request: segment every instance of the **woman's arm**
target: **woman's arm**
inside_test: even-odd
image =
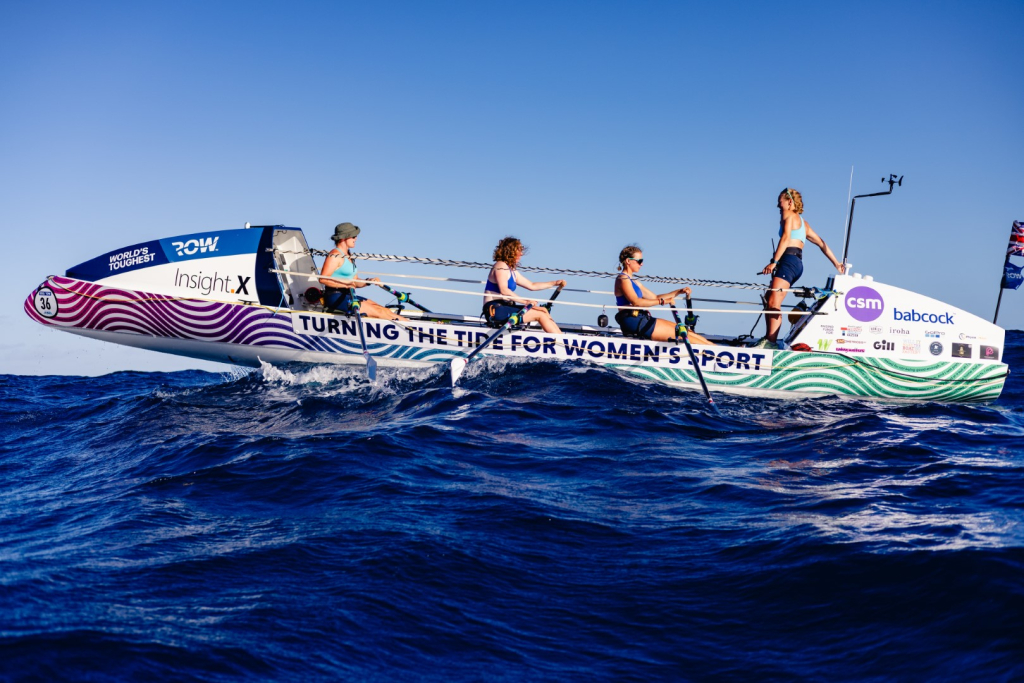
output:
[[[616,286],[624,297],[626,298],[630,306],[641,307],[650,307],[664,304],[674,297],[674,294],[666,295],[656,295],[641,283],[637,282],[644,296],[638,297],[633,287],[628,284],[630,279],[621,273],[616,281]]]
[[[317,280],[322,284],[339,288],[360,288],[365,287],[372,282],[374,283],[379,282],[379,278],[370,278],[369,280],[360,282],[355,279],[347,279],[335,278],[330,275],[343,265],[346,256],[339,254],[329,254],[325,260],[324,264],[321,271],[321,277]]]
[[[505,262],[499,261],[492,267],[491,273],[502,297],[507,299],[525,304],[536,304],[536,301],[527,299],[516,294],[508,288],[508,278],[512,271]],[[521,284],[517,276],[515,282]]]
[[[655,294],[642,283],[638,283],[645,295],[645,298],[652,298],[658,301],[660,305],[674,303],[675,298],[681,294],[685,296],[691,293],[690,287],[685,287],[662,294]]]
[[[568,283],[564,280],[557,280],[539,283],[534,283],[518,272],[515,275],[517,285],[519,285],[530,291],[537,291],[547,289],[554,287],[564,287]]]
[[[839,273],[844,273],[844,268],[842,264],[838,262],[833,253],[824,240],[813,231],[810,225],[805,222],[807,233],[807,240],[819,247],[823,253],[832,263]]]

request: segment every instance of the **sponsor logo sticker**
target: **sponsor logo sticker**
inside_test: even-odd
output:
[[[999,348],[997,347],[985,345],[981,345],[979,351],[979,357],[982,359],[999,361]]]
[[[956,358],[972,358],[972,347],[970,344],[958,343],[952,343],[952,355]]]
[[[914,309],[907,311],[902,311],[893,308],[893,319],[897,321],[916,322],[950,325],[954,324],[953,313],[945,312],[940,314],[925,312],[919,312]]]
[[[204,295],[208,295],[212,292],[217,292],[241,295],[251,295],[248,289],[252,276],[236,275],[234,279],[229,275],[221,276],[216,272],[204,275],[201,270],[198,274],[183,272],[179,269],[176,269],[173,286],[198,291]],[[237,284],[233,283],[237,278]]]
[[[848,292],[844,299],[847,312],[856,320],[863,322],[870,322],[880,318],[884,309],[884,301],[880,293],[870,287],[858,286]]]
[[[834,334],[834,326],[830,324],[820,324],[820,328],[823,334],[830,335],[830,336]]]
[[[841,331],[845,337],[852,338],[858,338],[863,330],[862,326],[850,326],[845,326],[841,328]]]
[[[217,252],[217,244],[220,238],[219,237],[209,237],[194,239],[190,239],[184,242],[174,241],[170,244],[175,248],[177,256],[193,255],[197,253]]]
[[[932,342],[929,346],[929,351],[932,355],[937,356],[941,355],[943,351],[943,346],[941,342]]]
[[[108,267],[111,272],[126,269],[130,269],[150,263],[154,263],[156,256],[156,252],[151,252],[148,246],[142,246],[142,247],[113,254],[109,256],[109,262]]]
[[[926,338],[933,338],[937,339],[943,337],[945,334],[945,332],[936,330],[925,330],[924,334]]]
[[[873,347],[875,350],[886,351],[895,351],[895,344],[884,340],[874,342]]]
[[[896,335],[904,336],[908,336],[911,334],[909,330],[899,327],[889,327],[889,334]]]
[[[832,340],[828,339],[817,339],[817,347],[819,351],[828,351],[832,344]]]
[[[870,326],[869,330],[871,334],[882,334],[884,329],[880,326]]]
[[[918,340],[903,340],[902,349],[903,354],[912,355],[920,354],[921,348],[921,342]]]
[[[866,349],[860,348],[855,348],[843,346],[837,346],[836,351],[852,353],[864,353]]]

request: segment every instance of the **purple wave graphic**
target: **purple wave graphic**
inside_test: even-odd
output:
[[[312,343],[315,338],[297,335],[292,330],[289,318],[257,306],[176,298],[158,294],[113,288],[62,277],[52,277],[45,284],[56,294],[58,314],[51,318],[42,317],[34,308],[34,292],[25,300],[25,313],[38,322],[48,326],[122,332],[158,337],[198,340],[305,350],[347,351],[341,344]]]

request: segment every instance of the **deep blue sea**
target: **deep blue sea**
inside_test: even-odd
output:
[[[720,396],[721,418],[708,413],[701,395],[627,379],[602,369],[491,358],[471,367],[454,395],[442,370],[382,370],[378,385],[368,385],[361,368],[269,367],[250,372],[117,373],[97,378],[0,376],[0,680],[424,680],[654,681],[1024,680],[1024,333],[1013,332],[1004,355],[1013,370],[1001,399],[989,405],[892,404],[831,398],[793,402]]]

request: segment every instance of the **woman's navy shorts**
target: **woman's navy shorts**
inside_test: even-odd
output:
[[[648,311],[642,311],[629,310],[625,311],[621,311],[614,316],[619,325],[623,335],[643,339],[651,339],[657,324],[657,319],[652,316]]]
[[[335,311],[343,313],[349,313],[355,300],[366,301],[364,297],[355,296],[351,288],[326,288],[324,294],[324,307],[325,311]]]
[[[510,317],[522,309],[524,305],[516,305],[513,301],[500,299],[487,302],[483,307],[482,314],[488,325],[495,328],[500,327],[506,323]]]
[[[785,253],[780,260],[777,265],[773,275],[786,281],[792,286],[801,276],[803,272],[803,265],[801,257],[790,253]]]

